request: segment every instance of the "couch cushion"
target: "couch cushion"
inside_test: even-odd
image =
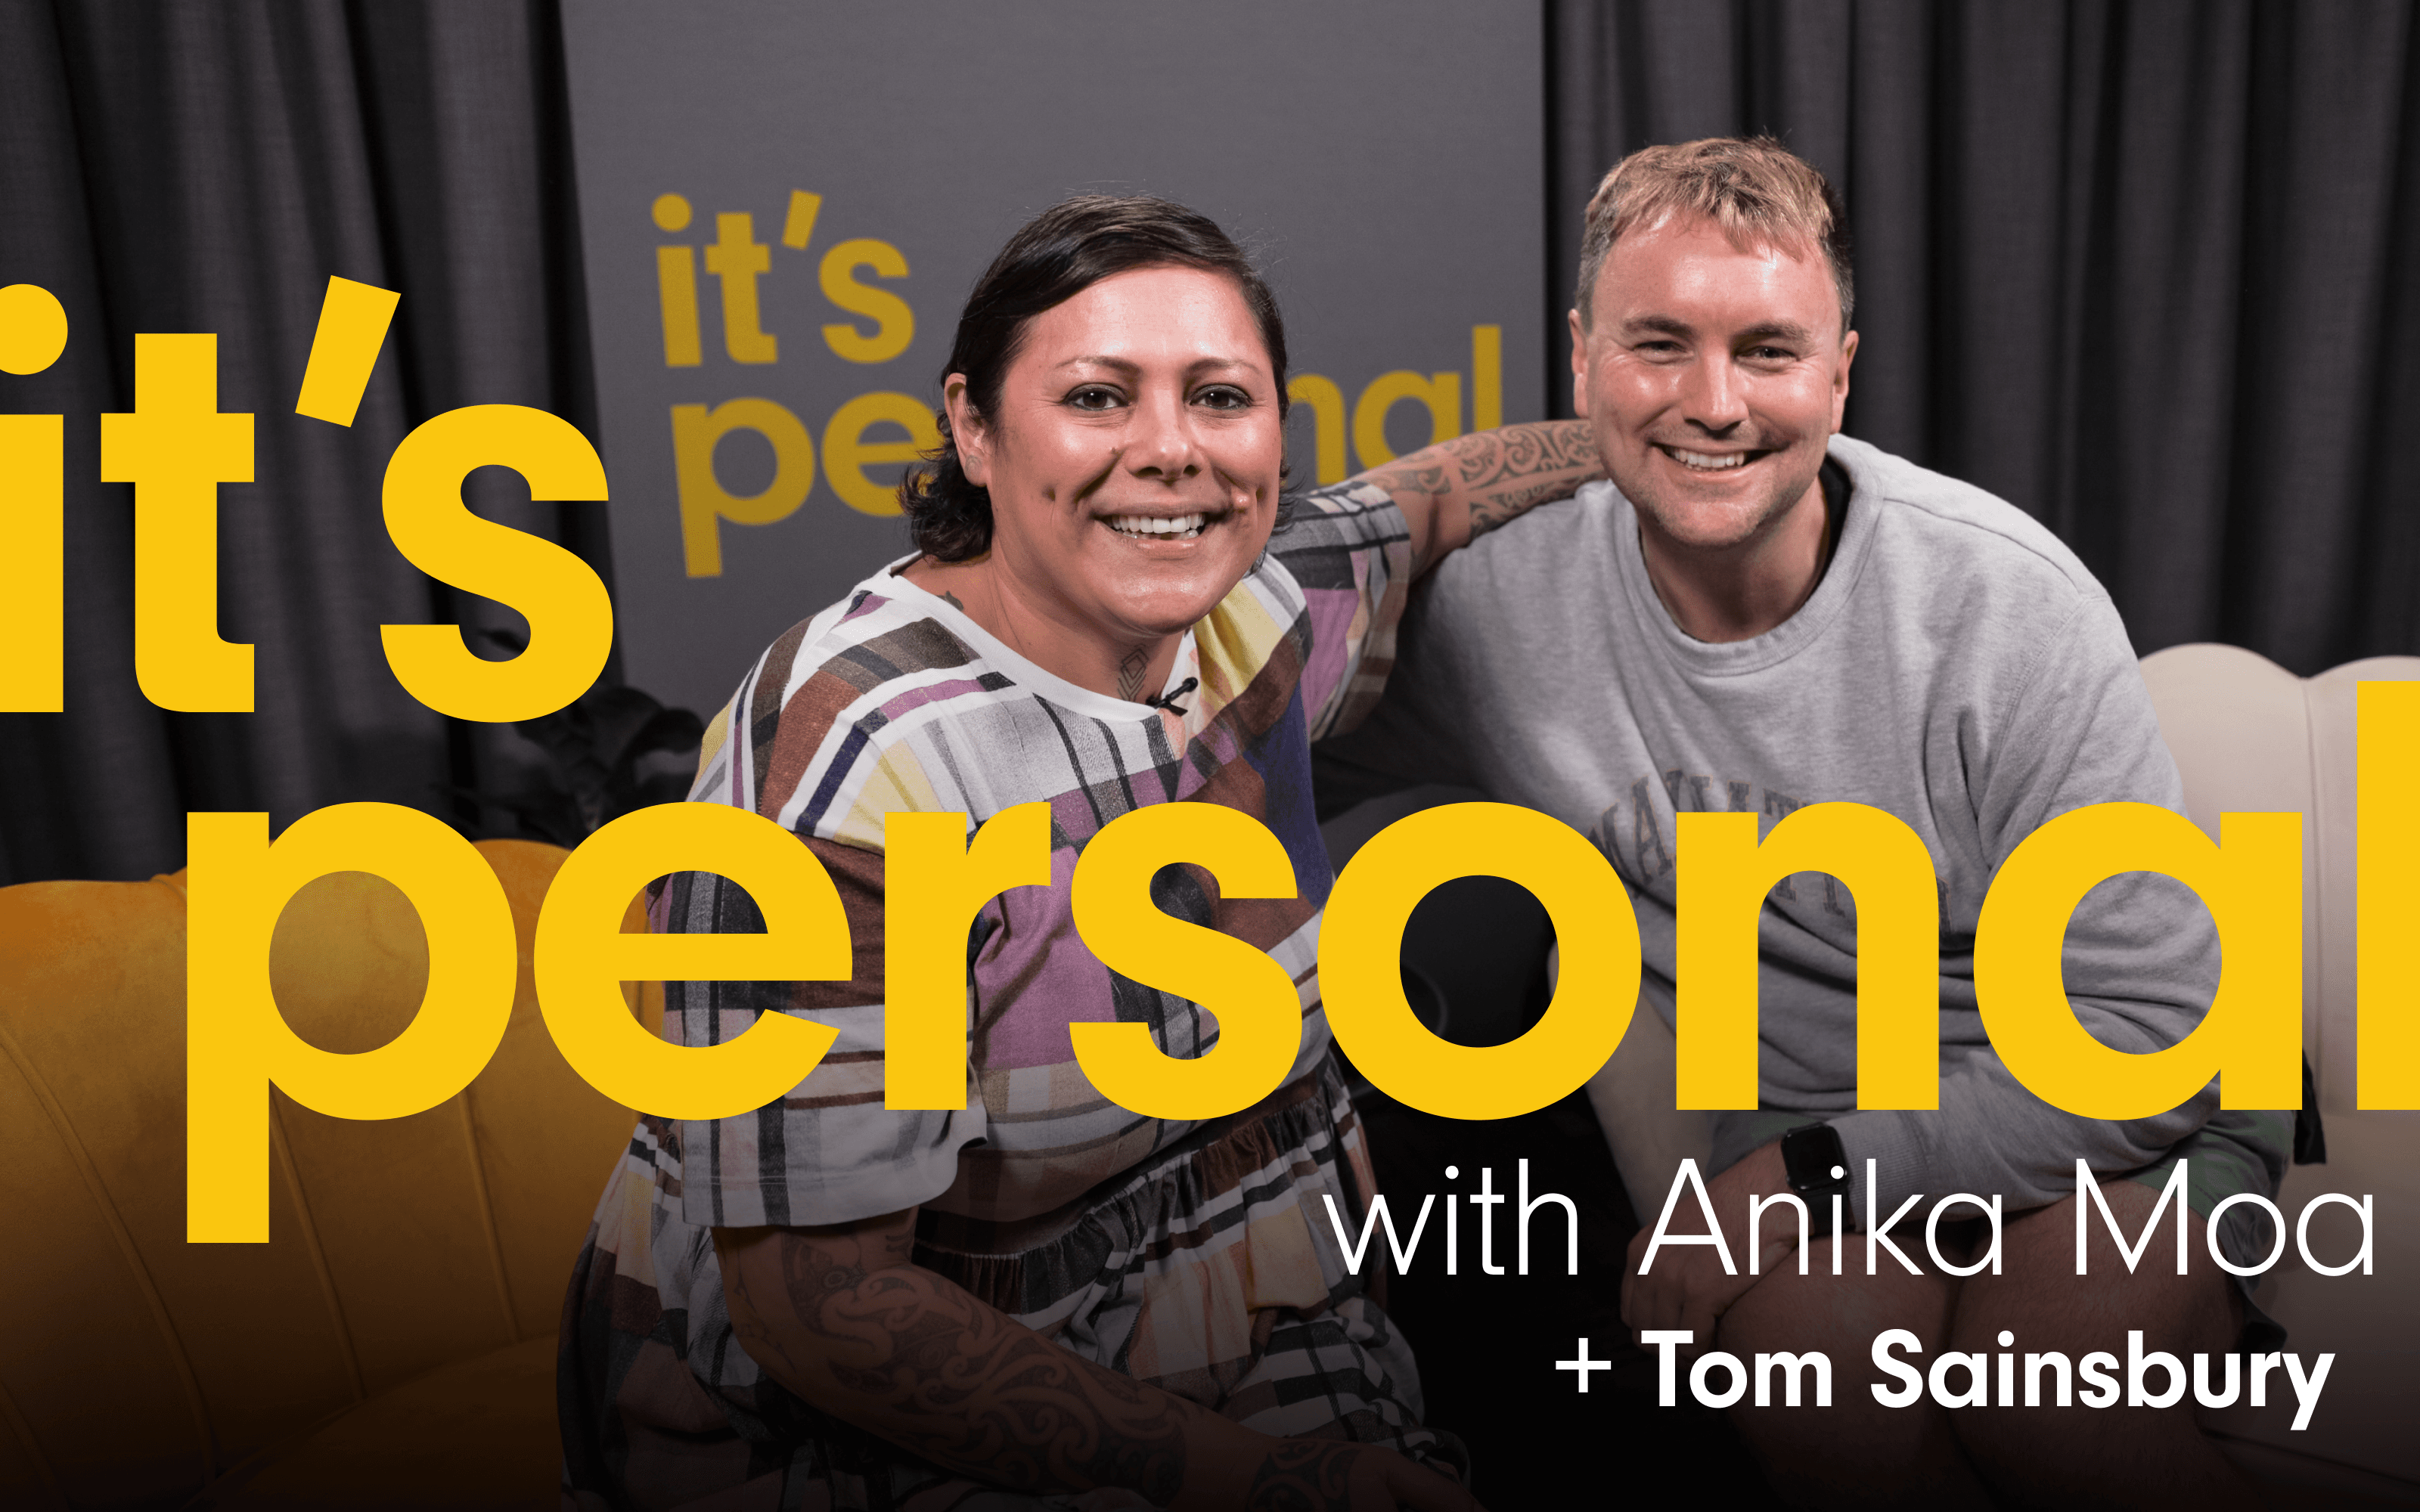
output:
[[[344,1410],[447,1365],[553,1335],[570,1266],[632,1117],[581,1081],[555,1051],[534,999],[528,964],[537,908],[564,853],[551,846],[482,842],[512,904],[521,961],[510,1025],[496,1056],[466,1093],[416,1117],[379,1122],[328,1119],[272,1093],[271,1242],[189,1245],[184,1239],[184,899],[182,875],[140,883],[34,883],[0,889],[0,1147],[9,1150],[12,1242],[0,1251],[0,1506],[46,1500],[81,1508],[177,1505],[214,1476]],[[339,873],[302,888],[279,922],[270,967],[281,1010],[297,1032],[330,1050],[366,1050],[394,1036],[415,1009],[426,975],[426,939],[400,892],[363,873]],[[539,1453],[556,1455],[549,1395]]]
[[[557,1433],[554,1383],[555,1335],[548,1335],[441,1368],[349,1408],[297,1443],[271,1452],[259,1465],[233,1473],[197,1504],[215,1512],[317,1512],[323,1508],[501,1512],[557,1508],[562,1460]]]
[[[2179,764],[2192,818],[2215,837],[2222,811],[2294,810],[2305,815],[2305,1043],[2326,1117],[2328,1163],[2290,1169],[2278,1195],[2289,1235],[2306,1204],[2326,1192],[2372,1196],[2376,1222],[2372,1274],[2322,1275],[2304,1264],[2290,1239],[2285,1257],[2261,1279],[2254,1297],[2289,1331],[2286,1347],[2310,1362],[2322,1352],[2335,1355],[2320,1407],[2302,1432],[2291,1429],[2290,1393],[2273,1392],[2269,1408],[2257,1412],[2244,1402],[2205,1417],[2228,1435],[2305,1458],[2420,1482],[2420,1436],[2410,1432],[2410,1373],[2420,1341],[2420,1112],[2356,1109],[2354,1102],[2358,1012],[2355,991],[2356,690],[2359,682],[2420,680],[2420,657],[2382,657],[2349,664],[2305,680],[2240,647],[2196,644],[2164,649],[2142,662],[2163,733]],[[2349,1257],[2357,1244],[2351,1214],[2332,1204],[2310,1224],[2315,1254],[2330,1264]]]

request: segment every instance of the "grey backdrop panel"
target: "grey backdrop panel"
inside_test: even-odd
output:
[[[902,520],[861,513],[835,494],[824,466],[825,425],[850,398],[881,390],[934,402],[959,306],[980,270],[1018,224],[1073,192],[1153,193],[1199,208],[1246,242],[1271,278],[1287,317],[1294,372],[1330,378],[1343,400],[1348,468],[1368,459],[1348,442],[1355,402],[1386,373],[1456,374],[1452,429],[1467,430],[1488,403],[1478,327],[1500,329],[1500,412],[1507,422],[1544,416],[1544,174],[1540,23],[1533,8],[1427,1],[1131,7],[1091,0],[1007,8],[928,0],[873,8],[584,0],[564,11],[624,669],[633,686],[706,713],[719,706],[766,642],[908,548]],[[798,509],[772,524],[720,524],[720,574],[694,577],[684,554],[673,409],[768,399],[797,416],[817,453],[814,486]],[[913,338],[898,355],[873,363],[844,360],[822,333],[827,325],[877,326],[827,301],[818,272],[830,250],[853,238],[889,242],[909,270],[891,279],[860,268],[854,280],[895,293],[913,311]],[[743,212],[769,267],[754,280],[773,361],[735,362],[724,342],[721,280],[706,265],[721,216]],[[668,365],[658,249],[693,248],[699,362]],[[713,449],[718,486],[732,496],[758,494],[775,475],[775,449],[762,435],[742,428]],[[1387,444],[1403,452],[1430,439],[1433,409],[1415,396],[1385,409]],[[1311,406],[1297,404],[1288,430],[1294,478],[1307,484],[1319,472]],[[795,191],[820,197],[807,247],[782,242]],[[690,207],[684,229],[662,231],[651,209],[667,193]],[[903,463],[864,466],[870,482],[894,484]],[[902,440],[899,428],[876,424],[866,442]]]

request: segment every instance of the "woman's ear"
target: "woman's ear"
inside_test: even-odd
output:
[[[961,470],[970,482],[979,486],[987,486],[989,435],[972,403],[965,375],[953,373],[944,379],[944,403],[949,421],[952,440],[957,452]]]

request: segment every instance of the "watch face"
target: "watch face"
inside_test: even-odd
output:
[[[1847,1188],[1846,1155],[1838,1132],[1828,1124],[1815,1124],[1792,1131],[1783,1137],[1782,1150],[1789,1185],[1800,1193]]]

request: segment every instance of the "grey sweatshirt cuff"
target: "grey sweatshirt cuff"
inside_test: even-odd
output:
[[[1910,1196],[1920,1194],[1925,1145],[1912,1119],[1888,1110],[1840,1114],[1826,1120],[1839,1135],[1850,1170],[1851,1187],[1848,1220],[1853,1228],[1863,1232],[1871,1211],[1876,1222],[1887,1224],[1894,1210]],[[1869,1187],[1869,1161],[1873,1174]]]

